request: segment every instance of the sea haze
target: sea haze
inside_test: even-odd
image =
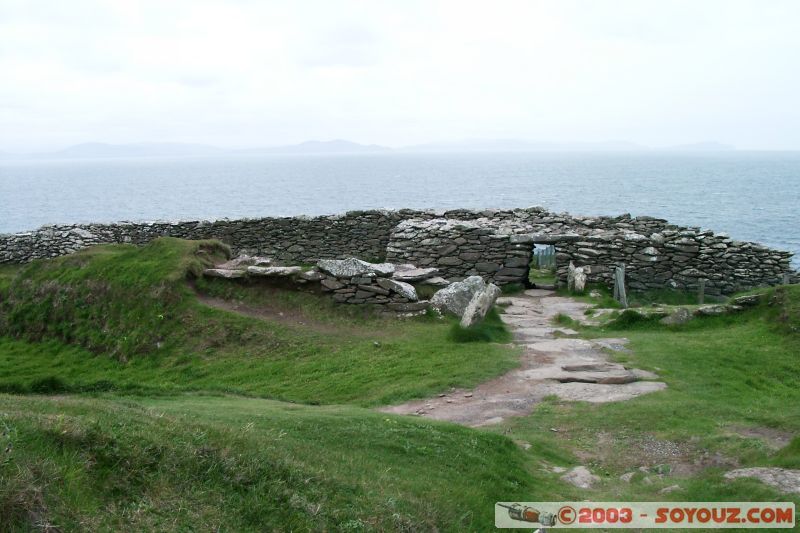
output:
[[[695,225],[729,233],[735,239],[752,240],[800,254],[800,152],[726,152],[389,153],[318,155],[254,155],[121,159],[9,160],[0,162],[0,232],[20,232],[53,223],[204,219],[328,214],[357,209],[390,208],[501,208],[540,205],[553,210],[588,215],[629,213],[662,217],[679,224]]]

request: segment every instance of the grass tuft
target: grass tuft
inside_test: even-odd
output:
[[[506,343],[511,341],[512,336],[501,319],[497,311],[493,308],[487,314],[484,320],[467,328],[462,327],[458,322],[453,322],[450,328],[448,338],[452,341],[458,343],[487,342],[496,343]]]

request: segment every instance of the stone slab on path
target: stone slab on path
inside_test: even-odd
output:
[[[730,480],[740,478],[754,478],[774,488],[783,493],[796,493],[800,494],[800,470],[796,470],[773,467],[753,467],[733,470],[724,474],[725,478]]]
[[[417,415],[449,421],[473,427],[499,423],[509,417],[526,415],[547,396],[555,395],[564,400],[597,403],[627,400],[666,388],[664,383],[640,380],[657,378],[655,374],[643,370],[626,368],[622,365],[608,361],[609,352],[626,350],[627,339],[622,338],[589,340],[556,336],[576,334],[574,330],[553,325],[554,318],[559,314],[563,314],[579,322],[586,323],[592,319],[583,313],[590,305],[569,298],[556,296],[553,291],[532,288],[521,295],[500,297],[496,302],[504,308],[501,317],[513,333],[515,343],[523,348],[519,368],[479,385],[471,390],[454,390],[434,398],[411,401],[403,404],[381,408],[382,412]]]

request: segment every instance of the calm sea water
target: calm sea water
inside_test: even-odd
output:
[[[722,153],[614,153],[396,154],[313,156],[285,156],[32,161],[0,161],[0,232],[28,231],[44,224],[100,221],[205,219],[337,213],[353,209],[388,208],[522,207],[540,205],[553,210],[587,215],[628,213],[662,217],[679,224],[695,225],[729,233],[734,238],[760,242],[800,254],[800,152],[730,152]]]

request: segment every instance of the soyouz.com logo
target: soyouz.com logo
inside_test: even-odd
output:
[[[499,502],[495,504],[495,526],[500,528],[622,528],[793,528],[795,524],[795,504],[791,502],[585,502]]]

